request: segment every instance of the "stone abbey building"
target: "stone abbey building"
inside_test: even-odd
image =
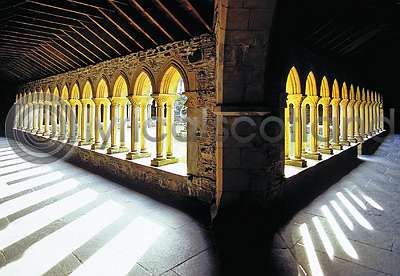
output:
[[[55,1],[30,0],[7,4],[1,11],[5,24],[0,33],[1,78],[11,80],[16,92],[10,93],[13,104],[7,120],[6,136],[17,141],[16,148],[25,155],[24,145],[43,149],[52,156],[71,162],[116,181],[123,181],[129,189],[145,189],[147,193],[197,202],[206,207],[212,225],[222,224],[225,234],[232,220],[225,221],[225,214],[251,220],[265,210],[274,213],[287,198],[297,198],[303,185],[308,189],[320,181],[345,175],[362,155],[372,153],[395,126],[384,117],[388,114],[387,103],[396,104],[396,96],[387,90],[390,83],[374,76],[382,75],[379,57],[366,61],[391,33],[383,25],[395,29],[395,17],[385,16],[393,7],[371,1],[370,6],[354,1],[324,5],[318,1],[228,0],[124,1],[110,0],[101,2],[81,0]],[[324,275],[312,262],[313,254],[306,251],[312,275]],[[301,230],[305,249],[310,244],[305,226]],[[379,19],[368,21],[376,10],[382,11]],[[343,218],[342,210],[332,202],[332,207]],[[41,157],[34,156],[29,162],[40,162]],[[357,14],[363,14],[358,21],[350,19]],[[331,224],[330,215],[324,215]]]

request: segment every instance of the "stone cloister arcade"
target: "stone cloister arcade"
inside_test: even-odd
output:
[[[289,72],[286,83],[287,98],[285,112],[285,164],[290,166],[307,167],[306,159],[321,160],[323,154],[332,155],[334,150],[340,150],[354,143],[360,142],[381,132],[384,128],[383,100],[380,94],[374,91],[343,82],[341,87],[336,79],[330,84],[326,76],[322,78],[320,88],[317,87],[317,79],[311,70],[308,75],[303,86],[296,68],[292,67]]]
[[[127,159],[133,159],[152,156],[151,166],[159,166],[179,162],[174,153],[173,127],[180,124],[180,137],[186,137],[186,130],[185,119],[182,115],[185,111],[182,103],[186,102],[183,92],[188,85],[185,70],[175,65],[170,65],[160,79],[161,83],[154,83],[154,77],[146,70],[141,71],[133,83],[133,90],[128,89],[128,80],[123,74],[119,75],[110,88],[106,79],[102,77],[94,89],[91,79],[84,81],[83,89],[80,89],[78,81],[69,86],[55,83],[47,88],[21,93],[16,97],[16,127],[35,134],[53,138],[70,143],[77,143],[81,146],[90,145],[92,149],[105,148],[109,154],[127,152]],[[151,140],[151,134],[155,134],[156,147],[154,152],[147,147],[147,140]],[[179,158],[186,161],[186,153],[181,150]],[[160,87],[160,93],[153,93],[152,87]],[[130,135],[126,135],[128,122],[130,130]],[[155,124],[155,133],[151,133],[153,124]],[[174,116],[175,110],[182,113]],[[156,120],[152,120],[152,114],[155,114]],[[180,106],[176,105],[179,100]],[[130,141],[129,146],[126,140]]]

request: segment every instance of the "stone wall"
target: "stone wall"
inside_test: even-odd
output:
[[[98,84],[102,78],[107,81],[109,94],[111,98],[114,83],[118,76],[122,75],[126,80],[129,88],[128,95],[134,94],[133,88],[137,77],[141,72],[146,71],[152,81],[153,93],[159,93],[161,80],[166,70],[172,65],[180,69],[185,85],[185,90],[188,97],[188,184],[187,182],[189,194],[211,203],[215,196],[216,168],[215,155],[215,131],[216,119],[213,111],[216,104],[215,91],[215,41],[212,35],[205,34],[187,41],[181,41],[168,44],[152,49],[135,53],[72,71],[31,82],[20,87],[19,91],[21,95],[31,92],[42,92],[48,89],[52,92],[57,87],[59,91],[66,85],[70,91],[72,87],[77,82],[81,92],[84,85],[88,80],[92,85],[94,95]]]

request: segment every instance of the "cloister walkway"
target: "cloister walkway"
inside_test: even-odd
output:
[[[374,154],[370,156],[359,156],[361,164],[333,185],[290,219],[288,223],[278,231],[273,240],[271,262],[274,271],[279,271],[281,275],[384,275],[400,275],[400,169],[400,136],[389,136]],[[314,179],[315,185],[323,185],[324,179]]]
[[[121,185],[63,161],[48,157],[49,164],[34,164],[32,158],[23,152],[16,152],[3,137],[0,142],[0,275],[141,275],[153,275],[180,276],[187,275],[215,275],[216,268],[212,241],[199,208],[187,208],[186,203],[165,204],[165,199],[156,200],[131,190]],[[186,208],[195,212],[180,211]],[[172,207],[179,204],[179,208]]]

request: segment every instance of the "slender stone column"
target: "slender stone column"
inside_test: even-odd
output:
[[[38,129],[38,104],[35,102],[34,101],[32,105],[32,109],[33,113],[32,111],[33,124],[32,133],[37,133]]]
[[[33,105],[31,102],[29,105],[29,110],[28,117],[29,127],[28,131],[31,132],[33,131],[34,125],[33,121],[34,113]]]
[[[13,127],[15,129],[19,129],[19,108],[20,110],[18,100],[18,98],[14,104],[15,106]]]
[[[348,109],[347,107],[348,107],[349,100],[347,99],[343,99],[340,103],[340,111],[341,109],[340,115],[341,113],[340,124],[341,134],[340,141],[341,145],[346,146],[350,146],[350,143],[348,139],[348,123],[349,117],[347,113]]]
[[[131,101],[131,130],[130,151],[127,155],[127,159],[131,160],[135,158],[138,154],[137,145],[137,136],[138,138],[137,131],[137,105],[141,103],[136,101],[135,102],[135,97],[133,96],[128,99]]]
[[[65,140],[66,138],[66,124],[68,117],[67,110],[67,106],[65,102],[65,101],[62,100],[60,103],[60,114],[59,118],[60,126],[59,136],[59,140]]]
[[[142,156],[144,157],[148,157],[151,155],[150,154],[147,149],[145,134],[146,134],[147,120],[147,109],[149,102],[150,98],[146,96],[141,102],[140,105],[140,151]]]
[[[37,134],[38,134],[42,135],[44,132],[44,127],[43,123],[44,115],[44,104],[43,102],[39,102],[38,105],[38,130]]]
[[[94,136],[95,138],[94,143],[91,147],[92,150],[96,149],[100,147],[100,136],[101,118],[101,102],[96,99],[95,100],[95,114],[94,123],[95,121],[94,128]]]
[[[360,128],[359,133],[360,137],[365,138],[365,103],[366,105],[365,101],[361,101],[363,102],[360,105]]]
[[[370,127],[370,131],[371,135],[374,135],[376,132],[374,118],[374,114],[375,104],[373,101],[370,105],[369,111]]]
[[[79,145],[86,145],[87,143],[86,139],[87,125],[87,116],[90,114],[87,114],[87,103],[82,100],[81,99],[82,105],[81,120],[80,124],[81,130],[81,135],[79,143]]]
[[[324,154],[332,154],[333,152],[332,148],[330,148],[329,140],[330,138],[329,116],[329,112],[328,112],[330,104],[330,98],[324,97],[320,99],[319,104],[321,104],[323,108],[323,122],[322,143],[319,150],[319,151]]]
[[[166,132],[166,157],[169,159],[176,159],[173,155],[173,129],[172,129],[174,117],[174,104],[176,99],[176,95],[172,95],[168,97],[167,101]]]
[[[380,103],[380,128],[382,132],[384,129],[384,116],[383,103]]]
[[[368,102],[366,102],[364,106],[364,114],[365,112],[364,119],[364,136],[366,139],[370,135],[370,131],[369,116],[369,109],[370,103]]]
[[[311,137],[310,138],[310,152],[306,153],[306,158],[317,160],[321,160],[321,155],[318,151],[318,133],[317,108],[318,96],[308,96],[311,98],[310,111],[310,127],[311,125],[310,133]]]
[[[107,151],[108,154],[116,153],[120,150],[119,149],[117,142],[117,124],[116,111],[118,104],[113,100],[112,99],[111,108],[111,147],[108,148]]]
[[[50,136],[50,130],[49,126],[50,116],[50,108],[51,106],[49,102],[46,102],[44,106],[44,117],[45,123],[44,136]]]
[[[289,144],[290,138],[290,109],[288,103],[287,106],[284,111],[285,112],[284,116],[285,120],[284,129],[285,127],[285,160],[290,160],[290,148]]]
[[[110,142],[110,134],[111,130],[109,129],[110,111],[111,105],[108,99],[107,100],[106,104],[104,104],[104,117],[103,124],[102,128],[104,137],[102,142],[102,146],[105,147],[109,146]]]
[[[152,155],[147,151],[146,144],[145,134],[146,132],[147,108],[149,97],[147,96],[130,96],[131,106],[131,147],[130,151],[127,155],[127,159],[131,160],[145,157],[149,157]],[[140,128],[140,133],[138,130],[138,121]],[[138,143],[140,140],[140,148]]]
[[[363,137],[360,135],[360,131],[362,123],[361,120],[360,116],[362,112],[361,111],[361,101],[356,100],[354,107],[354,136],[358,143],[363,141]]]
[[[340,99],[335,99],[332,99],[331,103],[332,109],[332,113],[333,133],[333,137],[332,148],[338,150],[342,150],[343,148],[339,141],[340,137],[340,133],[339,114],[339,107]]]
[[[354,116],[354,106],[355,102],[354,100],[350,100],[347,107],[347,127],[348,141],[354,143],[358,141],[355,139],[354,130],[355,129],[354,124],[355,121]]]
[[[301,104],[304,97],[300,94],[291,94],[287,96],[287,106],[293,105],[294,117],[295,142],[294,151],[294,155],[293,159],[286,160],[284,164],[300,167],[306,167],[306,161],[302,157],[302,127],[301,108]]]
[[[57,102],[53,102],[52,105],[51,123],[51,131],[50,138],[58,138],[57,123],[57,118],[58,112],[61,113],[61,105],[60,108],[59,112],[58,109],[59,104]],[[59,117],[61,120],[61,116],[59,113]]]
[[[126,139],[125,135],[126,125],[126,105],[127,107],[126,101],[121,101],[119,105],[120,117],[119,123],[120,131],[120,141],[119,152],[127,152],[128,150],[128,149],[125,144],[125,139]]]
[[[90,134],[89,140],[89,144],[93,144],[94,143],[95,131],[95,106],[93,102],[90,105],[89,129],[89,136]]]
[[[162,98],[158,96],[157,98],[156,96],[156,114],[157,118],[156,123],[156,158],[152,160],[151,165],[155,166],[159,166],[160,162],[165,159],[164,158],[163,149],[164,129],[163,125],[164,109],[164,102]]]

